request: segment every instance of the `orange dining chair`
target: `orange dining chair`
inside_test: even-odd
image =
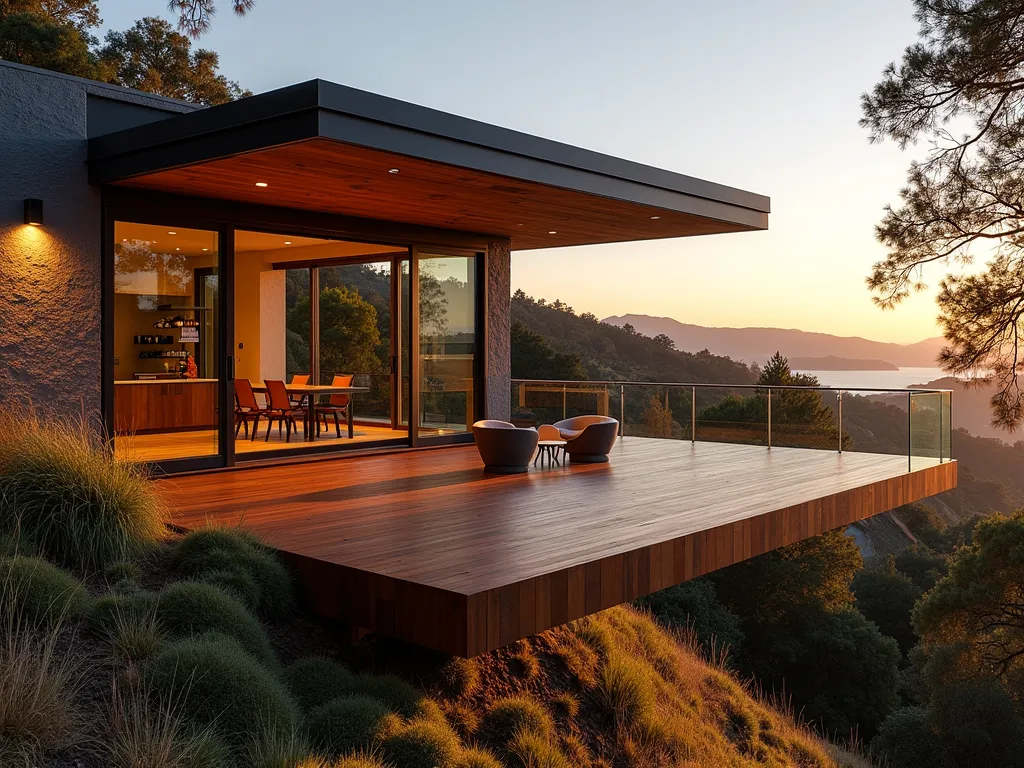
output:
[[[265,380],[268,399],[268,405],[266,412],[268,423],[267,435],[264,441],[269,441],[270,429],[276,420],[278,424],[280,434],[283,425],[286,433],[286,442],[289,442],[293,428],[297,429],[299,420],[303,419],[305,414],[303,410],[292,403],[289,397],[285,383],[280,380]]]
[[[260,418],[267,415],[267,409],[260,407],[258,403],[250,381],[246,379],[234,379],[235,412],[235,437],[237,438],[241,428],[244,424],[246,439],[255,440]],[[249,426],[250,420],[253,425],[251,438],[249,432]]]
[[[337,437],[341,438],[341,429],[339,416],[344,416],[347,420],[351,397],[346,394],[332,394],[328,403],[318,406],[317,413],[323,417],[325,429],[327,425],[327,415],[333,416]],[[342,387],[351,387],[354,376],[350,375],[334,375],[331,386]],[[320,425],[318,421],[317,427],[318,431]]]

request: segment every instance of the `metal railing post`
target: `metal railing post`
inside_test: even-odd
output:
[[[912,435],[912,413],[913,393],[908,391],[908,441],[907,445],[908,451],[908,472],[911,472],[913,468],[912,463],[912,452],[913,448]]]
[[[619,434],[620,437],[624,437],[625,415],[625,404],[624,385],[620,384],[620,411]]]
[[[943,417],[944,401],[943,396],[940,392],[939,396],[938,435],[938,442],[939,444],[938,449],[940,465],[943,462]]]
[[[772,389],[769,387],[767,391],[767,446],[769,450],[772,445]]]
[[[696,388],[694,385],[691,389],[691,443],[695,442],[696,436]]]
[[[838,427],[838,452],[842,454],[843,448],[843,422],[842,415],[843,393],[841,389],[837,394],[837,405]]]
[[[563,384],[563,420],[567,418],[567,399],[566,386],[567,385]]]

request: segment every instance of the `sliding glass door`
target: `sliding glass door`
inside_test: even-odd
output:
[[[415,376],[417,410],[416,435],[421,440],[469,433],[476,414],[478,318],[477,303],[477,257],[473,255],[449,255],[441,253],[420,252],[416,254],[417,321],[417,353]]]
[[[110,342],[113,374],[112,424],[116,456],[129,460],[170,466],[187,462],[213,466],[224,461],[222,383],[224,358],[222,335],[222,270],[219,232],[175,226],[116,221],[113,226],[113,286]]]

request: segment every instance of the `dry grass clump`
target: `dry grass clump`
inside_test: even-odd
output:
[[[84,420],[41,419],[8,409],[0,409],[0,480],[0,531],[18,531],[55,562],[87,572],[99,570],[112,561],[128,560],[165,536],[164,512],[156,494],[139,466],[111,458],[95,433]]]
[[[522,730],[514,735],[507,748],[508,762],[512,768],[573,768],[571,763],[549,739],[529,730]]]
[[[163,647],[167,640],[167,634],[157,617],[154,611],[143,612],[131,610],[124,610],[117,606],[114,610],[111,620],[103,629],[110,645],[111,655],[116,663],[139,664],[155,656]]]
[[[554,725],[549,714],[539,701],[527,696],[506,697],[493,703],[483,718],[483,727],[502,744],[507,745],[520,733],[526,731],[536,734],[545,740],[549,740],[554,730]]]
[[[491,753],[485,750],[477,748],[468,748],[463,750],[462,754],[457,764],[457,768],[504,768],[503,764]]]
[[[384,762],[404,768],[456,768],[463,751],[459,738],[449,726],[435,720],[415,719],[397,727],[393,727],[377,741]]]
[[[449,695],[457,697],[462,696],[470,696],[478,690],[480,682],[479,670],[474,660],[457,657],[453,657],[440,669],[440,678],[443,689]]]
[[[57,646],[59,627],[49,629],[43,634],[39,634],[9,616],[0,631],[0,766],[37,766],[41,756],[48,752],[69,747],[84,739],[84,724],[76,704],[85,671],[81,661],[59,651]]]
[[[104,749],[106,762],[112,768],[219,768],[231,761],[228,749],[209,728],[186,726],[178,716],[174,705],[151,700],[138,687],[131,686],[125,694],[116,680],[112,692]]]

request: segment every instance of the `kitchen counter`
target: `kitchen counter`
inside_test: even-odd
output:
[[[202,383],[215,384],[219,381],[218,379],[184,378],[165,378],[161,379],[143,379],[117,380],[114,382],[115,386],[126,385],[149,384],[149,385],[174,383],[177,384],[183,384]]]
[[[138,379],[114,381],[114,420],[115,432],[121,434],[163,432],[216,428],[218,424],[217,410],[219,379],[192,379],[181,378],[177,379]]]

